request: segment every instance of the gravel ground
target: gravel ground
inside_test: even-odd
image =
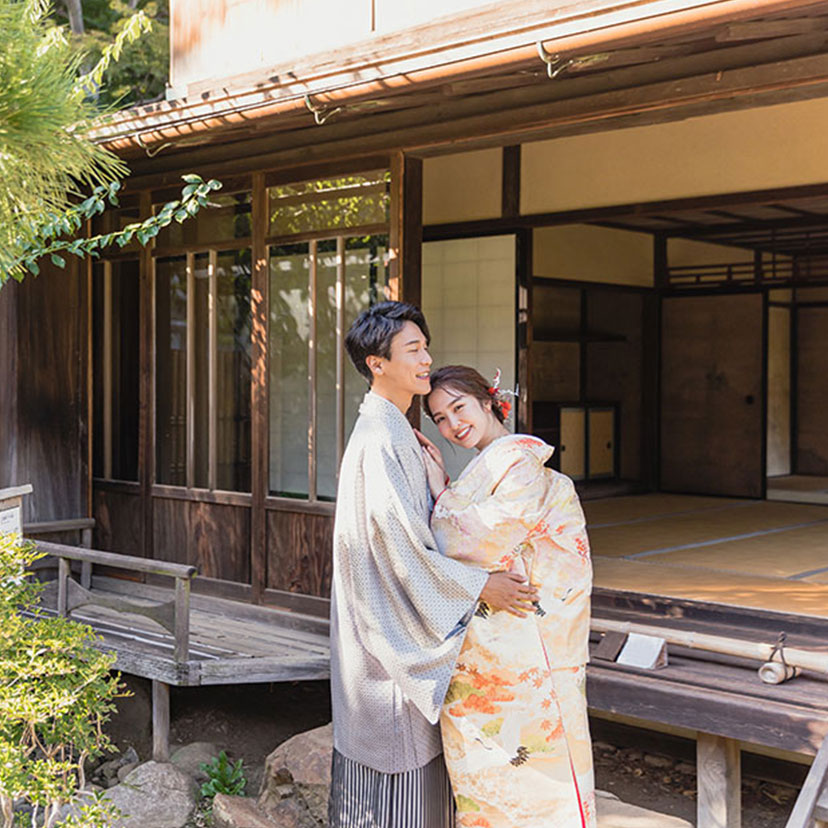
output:
[[[322,725],[330,720],[330,700],[328,682],[298,682],[284,684],[191,688],[173,688],[171,696],[171,741],[178,745],[199,741],[210,741],[225,749],[232,758],[244,758],[248,779],[248,796],[258,793],[265,757],[279,744],[294,734]],[[694,822],[696,805],[695,765],[688,758],[687,745],[676,747],[676,740],[665,739],[663,745],[651,732],[637,744],[635,731],[625,730],[623,739],[608,737],[602,724],[598,722],[594,748],[597,787],[616,794],[625,801]],[[747,776],[743,780],[743,824],[752,828],[783,828],[797,793],[797,787]],[[123,702],[123,714],[113,721],[111,731],[119,745],[133,744],[142,758],[149,758],[149,684],[132,680],[133,697]],[[780,765],[779,778],[796,777],[798,769]]]

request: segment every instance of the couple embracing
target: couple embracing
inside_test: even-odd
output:
[[[544,466],[553,450],[537,437],[509,433],[503,424],[509,403],[474,368],[453,365],[431,372],[428,325],[417,307],[388,301],[362,312],[346,335],[346,347],[355,367],[370,383],[341,465],[335,528],[331,626],[334,741],[329,828],[595,828],[592,760],[584,688],[588,641],[591,567],[583,514],[571,480]],[[405,415],[417,394],[446,441],[479,451],[456,481],[447,480],[439,449],[411,427]]]

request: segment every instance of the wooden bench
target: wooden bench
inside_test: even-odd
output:
[[[57,579],[48,583],[43,596],[44,609],[89,625],[101,638],[100,648],[116,653],[115,667],[123,672],[152,680],[153,758],[165,762],[169,752],[169,686],[196,686],[210,684],[235,684],[328,678],[329,674],[328,619],[269,607],[254,606],[206,596],[191,595],[191,583],[196,574],[196,567],[40,541],[36,545],[57,562]],[[116,568],[141,575],[172,580],[172,587],[95,575],[94,567]],[[80,580],[76,580],[72,572],[72,563],[80,564]]]

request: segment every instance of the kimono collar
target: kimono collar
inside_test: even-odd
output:
[[[395,419],[410,426],[405,416],[395,404],[383,397],[369,390],[365,395],[359,409],[360,414],[378,417],[384,419]]]

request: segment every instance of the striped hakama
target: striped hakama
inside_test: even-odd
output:
[[[332,764],[332,780],[329,804],[329,828],[454,828],[454,805],[450,784],[442,754],[436,757],[423,768],[391,774],[378,771],[347,758],[334,749]]]

